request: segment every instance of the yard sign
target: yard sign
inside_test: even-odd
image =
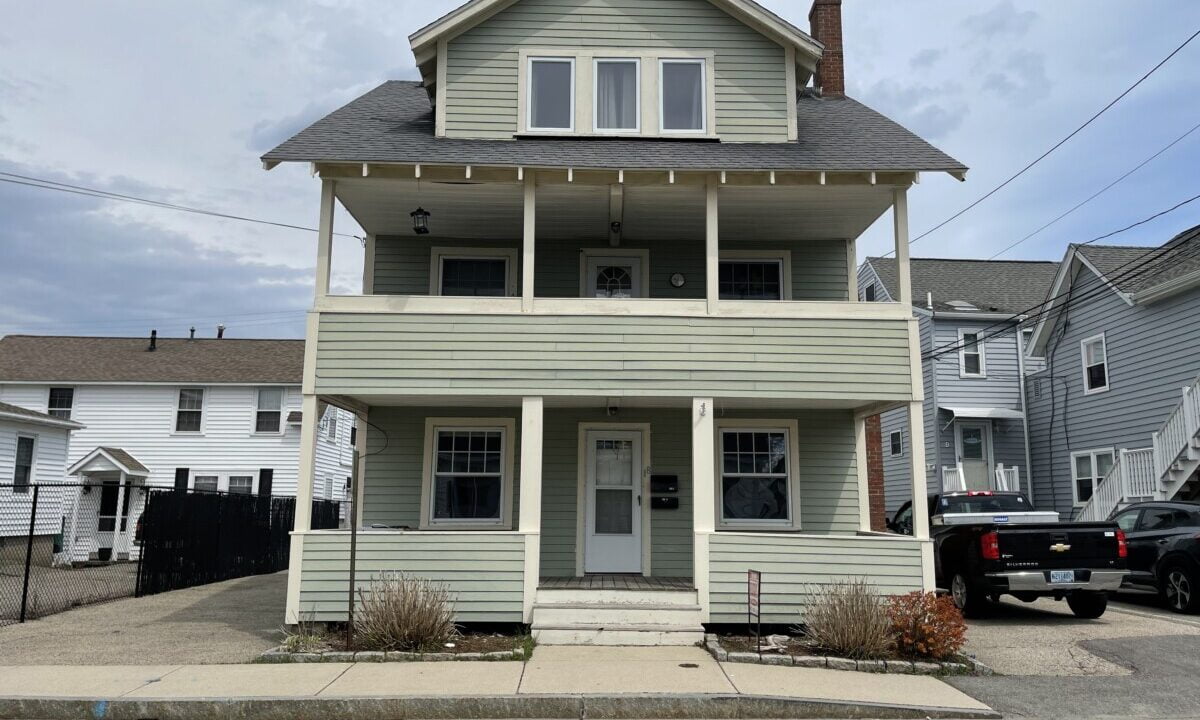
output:
[[[756,649],[761,656],[761,573],[756,570],[747,570],[747,611],[748,631],[754,632]]]

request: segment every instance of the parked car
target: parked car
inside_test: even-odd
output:
[[[1129,549],[1127,586],[1157,589],[1167,606],[1175,612],[1188,613],[1200,612],[1200,503],[1173,501],[1136,503],[1113,513],[1112,519],[1127,534]]]
[[[957,607],[968,617],[982,615],[1001,595],[1008,594],[1028,603],[1044,596],[1066,601],[1077,618],[1099,618],[1107,608],[1107,591],[1118,589],[1126,573],[1127,544],[1124,532],[1114,522],[1060,523],[1056,512],[1036,511],[1025,496],[1018,492],[966,491],[930,495],[928,499],[937,586],[949,591]],[[912,505],[906,502],[888,524],[894,532],[912,534]]]

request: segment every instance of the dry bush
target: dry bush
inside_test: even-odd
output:
[[[861,578],[817,588],[804,616],[804,634],[817,647],[840,656],[856,659],[869,659],[889,656],[894,648],[894,635],[883,598]]]
[[[889,598],[887,608],[891,626],[896,635],[897,651],[903,655],[938,660],[949,658],[957,654],[965,643],[966,626],[962,615],[950,597],[916,591]]]
[[[359,607],[355,610],[354,627],[357,644],[363,649],[421,652],[438,650],[446,642],[457,635],[454,620],[454,605],[446,585],[398,572],[385,572],[371,583],[369,588],[359,590]]]

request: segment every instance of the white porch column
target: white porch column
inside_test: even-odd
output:
[[[857,271],[857,260],[856,239],[848,239],[846,242],[848,294],[847,300],[850,302],[858,302],[859,298],[858,294]]]
[[[702,622],[708,622],[710,613],[709,592],[709,539],[715,531],[715,500],[716,496],[714,414],[712,398],[693,398],[691,415],[692,425],[692,467],[694,540],[693,547],[693,579],[698,595]]]
[[[524,622],[531,622],[533,606],[540,577],[540,531],[542,488],[543,431],[544,402],[542,397],[523,397],[522,402],[521,425],[520,494],[518,529],[524,536],[524,581],[523,604]]]
[[[869,475],[867,447],[866,422],[868,415],[855,413],[853,420],[855,434],[857,483],[859,496],[859,513],[860,531],[867,532],[872,531],[870,516],[870,498]]]
[[[121,526],[124,519],[123,511],[126,488],[127,477],[123,470],[119,474],[117,501],[116,504],[116,518],[113,533],[113,543],[112,560],[117,560],[118,554],[122,549],[124,538]]]
[[[719,296],[719,250],[718,246],[719,226],[719,178],[715,175],[709,175],[706,182],[705,258],[706,262],[705,283],[707,306],[707,314],[716,314]]]
[[[905,305],[912,305],[912,293],[909,266],[909,240],[907,194],[907,189],[902,187],[893,190],[893,209],[895,252],[897,260],[897,271],[899,295],[895,300]]]
[[[536,174],[533,170],[525,169],[524,176],[523,226],[521,295],[522,299],[522,312],[529,312],[533,311],[534,289],[536,221]]]
[[[329,294],[335,201],[335,181],[323,178],[322,183],[319,215],[315,297],[319,299]]]
[[[930,538],[930,531],[927,496],[928,492],[926,473],[923,402],[916,401],[908,403],[909,446],[911,467],[913,506],[913,538],[922,541],[921,549],[923,589],[931,592],[935,586],[933,548]]]

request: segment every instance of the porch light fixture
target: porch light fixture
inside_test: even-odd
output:
[[[429,234],[430,230],[428,224],[430,213],[419,207],[410,214],[413,224],[413,230],[415,234],[422,235]]]

